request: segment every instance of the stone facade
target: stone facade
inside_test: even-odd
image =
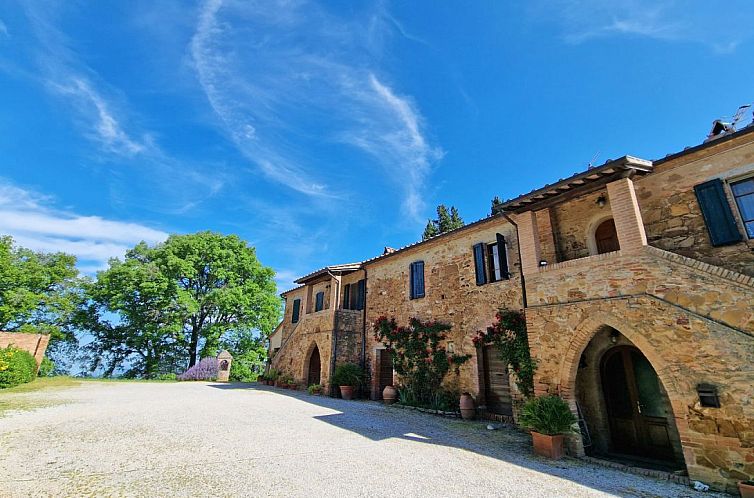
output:
[[[23,350],[27,351],[35,357],[38,367],[40,366],[45,354],[49,341],[49,335],[43,334],[20,333],[12,332],[0,332],[0,348],[5,348],[11,345]]]
[[[688,471],[690,477],[720,489],[735,490],[736,481],[754,476],[754,240],[746,238],[741,216],[730,189],[730,183],[754,176],[754,128],[652,162],[626,156],[501,204],[493,216],[442,235],[363,262],[358,270],[311,282],[286,294],[286,316],[278,331],[282,346],[272,365],[305,375],[307,359],[315,342],[321,350],[324,371],[338,363],[357,359],[368,367],[372,397],[379,398],[377,366],[382,346],[373,339],[372,326],[379,316],[389,316],[406,325],[411,317],[447,322],[452,326],[447,342],[457,354],[470,354],[472,359],[447,379],[447,387],[472,393],[480,404],[485,402],[480,353],[471,338],[490,324],[499,308],[525,309],[531,353],[536,361],[535,393],[554,393],[565,399],[592,435],[588,448],[579,434],[568,441],[571,454],[609,456],[618,447],[616,417],[607,400],[608,357],[627,350],[650,377],[630,388],[633,397],[641,386],[653,388],[654,421],[666,434],[667,458]],[[726,197],[744,240],[714,248],[693,187],[713,179],[722,179]],[[478,243],[493,244],[501,233],[506,241],[510,278],[477,286],[473,248]],[[300,324],[290,324],[290,304],[295,295],[308,304],[315,289],[325,289],[329,300],[326,311],[303,315]],[[366,311],[342,310],[344,284],[366,279]],[[424,261],[425,297],[410,299],[410,264]],[[597,244],[596,229],[608,219],[614,222],[614,244]],[[697,390],[706,385],[712,386],[719,398],[719,407],[704,405]],[[634,421],[647,420],[640,402],[629,408]]]

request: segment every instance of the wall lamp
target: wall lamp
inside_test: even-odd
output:
[[[602,194],[597,198],[596,203],[599,207],[603,207],[607,204],[607,200],[604,194]]]
[[[546,267],[548,264],[549,263],[545,260],[540,260],[539,265],[541,267]]]

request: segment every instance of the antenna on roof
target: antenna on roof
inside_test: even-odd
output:
[[[737,132],[736,125],[746,114],[753,104],[746,104],[739,107],[734,115],[729,122],[724,120],[725,118],[714,120],[713,123],[712,128],[705,140],[707,142]]]
[[[590,169],[594,168],[594,165],[600,153],[601,152],[597,151],[592,158],[588,164],[588,169]]]
[[[734,127],[741,119],[743,119],[749,108],[751,108],[751,104],[746,104],[741,106],[737,109],[737,110],[731,122],[731,123]]]

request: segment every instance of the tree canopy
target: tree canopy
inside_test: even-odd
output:
[[[72,338],[69,327],[71,318],[80,302],[80,282],[75,257],[61,252],[53,253],[36,252],[16,245],[10,236],[0,236],[0,330],[26,332],[49,333],[53,343],[59,339]]]
[[[166,242],[151,247],[143,242],[128,252],[124,261],[112,260],[108,269],[98,274],[97,281],[86,289],[89,304],[80,317],[81,325],[92,332],[95,339],[88,347],[95,368],[106,360],[105,373],[110,373],[121,364],[129,364],[132,368],[131,375],[152,376],[161,371],[174,370],[174,363],[194,365],[199,357],[216,354],[221,345],[220,340],[227,331],[257,330],[265,335],[271,332],[279,319],[281,302],[277,294],[273,270],[262,265],[256,257],[255,249],[235,235],[226,236],[206,231],[193,234],[170,236]]]
[[[436,208],[437,218],[428,220],[427,224],[423,233],[422,240],[426,240],[445,232],[464,226],[464,222],[455,207],[451,206],[449,211],[445,205],[441,204]]]

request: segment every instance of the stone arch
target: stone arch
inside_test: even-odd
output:
[[[598,213],[594,216],[587,225],[587,230],[585,235],[587,247],[588,247],[589,255],[592,256],[599,254],[595,235],[598,228],[602,223],[608,220],[615,219],[611,211]]]
[[[321,372],[324,365],[323,356],[322,358],[323,350],[318,344],[316,340],[312,340],[307,348],[304,356],[304,360],[300,377],[303,381],[305,385],[308,381],[309,372],[312,355],[315,349],[318,351],[320,360],[320,384],[325,376]]]

